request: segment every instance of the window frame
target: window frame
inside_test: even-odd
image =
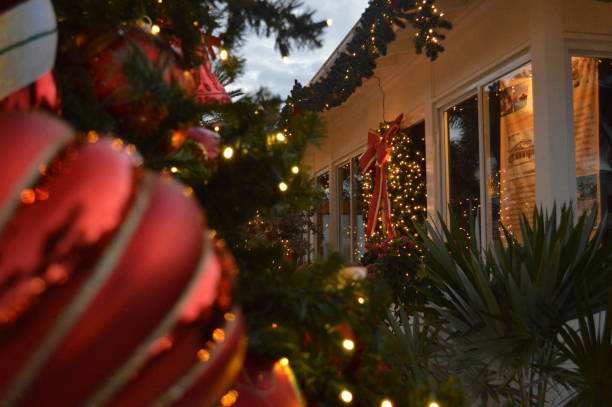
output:
[[[436,168],[440,174],[439,181],[441,186],[440,191],[440,197],[438,201],[444,206],[438,210],[443,216],[445,222],[449,221],[449,193],[450,189],[449,178],[449,144],[448,123],[446,115],[446,111],[455,105],[475,96],[477,97],[478,111],[478,136],[479,152],[480,202],[481,208],[476,219],[477,227],[480,233],[480,243],[483,247],[493,239],[489,229],[486,215],[490,209],[487,182],[490,160],[487,153],[490,149],[489,133],[486,126],[489,122],[484,99],[487,85],[526,65],[533,64],[531,54],[527,52],[523,52],[509,60],[468,81],[463,85],[443,96],[433,103],[436,121],[439,131],[439,136],[436,145],[436,154],[439,159]]]

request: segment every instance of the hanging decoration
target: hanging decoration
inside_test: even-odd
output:
[[[392,141],[393,137],[400,127],[403,116],[401,113],[389,126],[382,135],[372,129],[368,134],[368,148],[364,154],[359,158],[359,164],[364,174],[375,167],[374,184],[374,189],[368,212],[366,232],[366,236],[371,236],[379,218],[379,212],[382,202],[382,220],[384,230],[387,236],[391,238],[396,237],[391,218],[391,205],[388,193],[387,182],[386,163],[390,156],[392,151]]]
[[[212,405],[238,373],[246,345],[242,316],[233,301],[233,286],[237,271],[231,256],[222,243],[213,239],[198,205],[185,187],[168,177],[147,172],[133,148],[119,139],[105,138],[91,132],[85,141],[76,142],[68,124],[40,112],[5,112],[0,115],[0,263],[0,380],[0,405],[58,405],[184,405],[188,403]]]
[[[4,1],[0,5],[0,64],[0,100],[14,92],[31,84],[38,78],[52,69],[55,59],[55,52],[57,40],[57,31],[55,15],[50,0],[12,0]]]
[[[401,128],[396,131],[391,141],[391,152],[385,164],[387,191],[391,206],[391,220],[397,239],[415,239],[416,231],[413,226],[413,222],[423,220],[426,216],[425,144],[425,125],[421,122],[408,128]],[[376,190],[375,171],[363,172],[362,195],[365,203],[372,201]],[[368,242],[371,246],[382,244],[383,247],[393,241],[380,223],[373,227],[367,238]],[[380,137],[392,128],[393,123],[383,122],[376,133]],[[366,216],[366,210],[364,207],[364,219]]]

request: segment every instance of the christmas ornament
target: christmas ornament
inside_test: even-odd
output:
[[[265,362],[250,353],[238,378],[232,387],[236,393],[226,393],[236,397],[235,407],[306,407],[304,402],[289,362],[285,357],[275,363]]]
[[[168,177],[145,172],[131,146],[92,134],[82,145],[74,142],[71,130],[59,120],[34,112],[0,113],[0,169],[4,177],[0,178],[0,361],[0,406],[81,405],[105,406],[166,405],[176,406],[207,405],[215,401],[239,371],[245,344],[241,313],[232,306],[232,283],[237,270],[222,244],[213,240],[197,205],[179,184]]]
[[[217,103],[230,103],[231,99],[220,81],[212,71],[210,62],[208,60],[195,71],[195,77],[198,84],[196,95],[196,99],[200,104]]]
[[[195,88],[195,82],[190,72],[183,69],[178,54],[159,37],[136,27],[128,27],[113,30],[102,34],[80,39],[81,46],[75,51],[86,56],[85,64],[95,85],[95,92],[98,99],[117,120],[122,128],[145,136],[157,129],[159,125],[167,116],[168,112],[163,100],[150,89],[146,88],[146,82],[137,83],[132,75],[138,75],[138,72],[128,72],[135,66],[160,75],[164,78],[166,84],[178,86],[189,95],[193,95]]]
[[[183,145],[186,139],[194,141],[198,146],[201,157],[206,161],[213,165],[217,162],[219,155],[220,136],[216,133],[203,127],[193,127],[187,130],[181,130],[174,133],[171,141],[172,147],[172,151],[175,151]]]
[[[382,202],[382,217],[384,228],[388,236],[392,238],[396,236],[391,220],[391,207],[387,187],[387,178],[385,165],[392,151],[391,141],[395,133],[399,130],[403,115],[400,114],[391,124],[382,136],[372,129],[368,134],[368,148],[364,154],[359,158],[359,164],[364,174],[375,166],[375,183],[374,190],[368,213],[368,218],[366,231],[366,235],[370,236],[375,227],[378,220],[378,214]]]
[[[4,99],[0,101],[0,110],[4,111],[17,110],[26,110],[36,108],[45,108],[51,111],[56,111],[58,108],[57,89],[51,72],[47,72],[33,83],[11,94]]]
[[[55,59],[55,52],[57,40],[56,20],[50,0],[7,0],[0,4],[0,66],[0,100],[21,88],[30,84],[46,72],[52,69]]]

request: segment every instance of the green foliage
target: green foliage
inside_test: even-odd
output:
[[[279,244],[272,246],[267,243],[260,245],[251,239],[250,246],[234,250],[242,271],[239,298],[248,319],[249,346],[258,353],[271,360],[287,357],[308,400],[316,401],[318,406],[343,406],[338,394],[344,389],[349,389],[354,395],[354,405],[361,406],[378,405],[386,397],[400,401],[405,388],[402,379],[396,372],[386,368],[382,357],[387,329],[382,322],[389,303],[389,291],[385,285],[366,281],[355,282],[343,280],[338,274],[343,266],[342,257],[334,255],[327,259],[309,266],[298,266],[293,262],[283,259],[285,248]],[[342,348],[342,340],[350,337],[356,342],[355,350],[347,351]],[[366,299],[363,305],[358,300],[359,296]]]
[[[293,45],[311,47],[320,45],[320,39],[325,22],[314,22],[312,10],[300,10],[298,1],[292,0],[277,1],[269,0],[164,0],[160,2],[156,0],[53,0],[59,23],[60,41],[64,42],[73,36],[94,31],[100,28],[116,27],[128,23],[138,23],[147,18],[161,27],[160,35],[168,40],[173,39],[180,41],[181,47],[187,66],[192,67],[203,62],[204,45],[202,41],[202,33],[220,36],[224,48],[231,50],[240,44],[249,28],[263,35],[275,37],[277,47],[282,55],[287,55]]]
[[[414,43],[417,54],[424,51],[431,60],[435,60],[440,52],[444,49],[440,43],[445,37],[439,30],[452,28],[450,22],[444,19],[437,10],[434,0],[399,0],[396,8],[391,7],[388,0],[370,0],[369,4],[356,25],[344,50],[336,56],[333,63],[317,81],[304,87],[298,86],[294,87],[288,100],[287,110],[291,111],[296,108],[300,110],[320,111],[338,106],[348,99],[366,78],[373,77],[377,57],[386,55],[388,44],[395,40],[394,26],[405,27],[408,23],[416,29]]]
[[[453,352],[448,357],[468,389],[474,381],[481,387],[471,386],[474,395],[482,396],[486,394],[525,406],[544,405],[550,386],[560,382],[553,368],[566,360],[586,356],[579,354],[580,347],[571,345],[570,340],[564,351],[559,346],[558,335],[574,339],[574,344],[579,342],[571,332],[576,332],[568,322],[580,316],[580,311],[599,311],[612,287],[612,268],[610,244],[602,247],[602,229],[596,229],[596,214],[584,215],[575,220],[573,209],[565,208],[549,213],[535,209],[531,224],[524,215],[521,222],[521,242],[505,229],[488,249],[481,249],[477,232],[472,227],[471,240],[452,220],[449,228],[440,219],[440,229],[429,226],[420,232],[428,274],[436,291],[426,291],[429,303],[426,310],[444,322],[445,335],[439,336]],[[593,382],[594,378],[588,376],[594,371],[577,369],[571,390],[580,392],[581,387]],[[589,331],[581,328],[580,334],[584,339]],[[610,341],[605,335],[599,341]],[[600,375],[594,380],[605,380]]]
[[[380,244],[366,243],[366,251],[360,261],[367,269],[371,278],[384,280],[393,291],[392,300],[394,304],[415,305],[424,303],[424,296],[419,292],[419,288],[429,287],[429,283],[422,269],[422,263],[419,251],[414,241],[405,235],[395,239],[386,239]]]

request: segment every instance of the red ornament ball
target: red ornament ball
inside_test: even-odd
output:
[[[288,359],[282,359],[274,363],[265,362],[254,355],[249,354],[242,371],[232,388],[235,393],[228,392],[225,397],[235,397],[236,401],[233,407],[268,407],[272,406],[293,407],[304,407],[306,406],[289,363]]]
[[[125,406],[153,405],[184,406],[208,405],[218,398],[238,373],[246,344],[241,314],[232,304],[232,285],[237,270],[224,246],[212,238],[201,210],[181,185],[167,177],[143,171],[137,155],[120,140],[89,136],[89,143],[74,143],[72,132],[63,122],[41,113],[11,112],[0,115],[0,237],[0,406],[70,406],[74,405]]]
[[[161,75],[166,84],[182,88],[189,96],[194,97],[195,89],[195,82],[191,72],[183,68],[178,54],[161,38],[137,27],[118,28],[106,33],[93,35],[89,38],[81,38],[78,53],[86,56],[85,64],[94,84],[96,97],[116,119],[122,128],[145,136],[153,132],[168,115],[168,111],[164,101],[155,94],[153,89],[147,88],[147,82],[136,83],[133,76],[129,76],[131,67],[138,66]],[[138,71],[130,74],[139,75]]]

